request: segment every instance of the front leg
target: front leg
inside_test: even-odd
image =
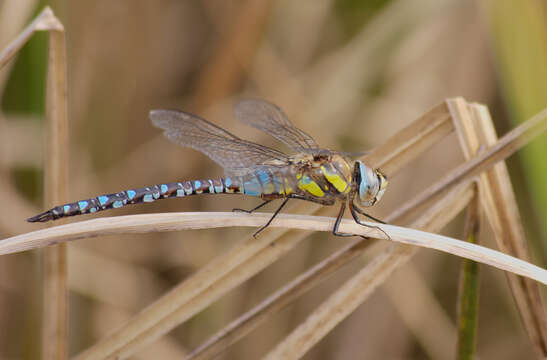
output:
[[[346,205],[346,201],[342,202],[342,203],[332,231],[332,234],[336,236],[345,237],[360,236],[365,239],[369,239],[367,237],[360,235],[353,234],[349,233],[345,233],[339,232],[339,226],[343,217],[345,211]]]
[[[339,227],[344,214],[346,205],[346,201],[343,201],[341,204],[332,232],[332,234],[336,236],[345,237],[360,236],[368,240],[368,238],[360,235],[340,232]],[[331,198],[327,199],[320,199],[313,197],[308,197],[303,195],[297,194],[292,194],[288,197],[312,202],[322,205],[326,206],[330,206],[334,204],[335,200]]]
[[[364,212],[365,211],[361,209],[353,203],[353,200],[352,203],[350,206],[352,206],[354,210],[358,212],[358,213],[367,217],[372,220],[382,224],[386,224],[387,223],[370,215]]]
[[[358,211],[361,210],[362,212],[362,210],[355,206],[352,200],[350,200],[349,205],[351,214],[355,221],[357,223],[360,225],[371,228],[376,229],[385,234],[388,239],[392,240],[390,236],[382,229],[380,227],[367,224],[362,222],[359,218],[357,214],[357,212],[362,213]],[[366,214],[363,214],[370,218],[375,220],[377,220],[372,217]],[[381,221],[377,221],[384,224],[386,224],[385,223]]]

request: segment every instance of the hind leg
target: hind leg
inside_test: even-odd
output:
[[[235,212],[240,212],[251,213],[261,208],[273,200],[267,200],[265,201],[254,208],[248,210],[240,208],[233,208],[232,211]]]
[[[286,198],[276,211],[274,213],[265,225],[264,225],[256,231],[253,235],[253,237],[257,238],[258,234],[268,227],[281,210],[286,204],[290,199],[288,198]]]

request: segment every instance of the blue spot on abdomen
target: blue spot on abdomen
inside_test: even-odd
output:
[[[101,206],[103,206],[108,201],[109,197],[105,195],[102,195],[98,197],[98,200]]]
[[[136,191],[132,190],[127,190],[126,193],[129,200],[132,200],[136,195]]]
[[[80,211],[84,211],[87,207],[89,205],[88,201],[79,201],[78,204]]]

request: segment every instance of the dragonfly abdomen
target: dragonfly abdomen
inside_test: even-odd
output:
[[[229,178],[223,179],[212,179],[188,181],[159,184],[148,187],[127,190],[112,194],[104,194],[97,197],[57,206],[47,211],[30,218],[26,221],[33,222],[44,222],[70,216],[93,213],[109,209],[122,207],[131,204],[147,203],[166,198],[177,198],[200,194],[243,193],[243,187],[238,184],[240,183]]]

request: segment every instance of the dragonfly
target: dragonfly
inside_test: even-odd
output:
[[[176,144],[198,150],[220,165],[224,170],[224,177],[220,178],[173,182],[126,190],[111,194],[106,194],[58,206],[28,219],[29,222],[44,222],[77,215],[88,214],[114,208],[120,208],[130,204],[147,203],[166,198],[178,198],[203,194],[240,194],[262,198],[263,202],[250,210],[234,209],[251,213],[274,200],[283,199],[282,203],[267,222],[254,233],[255,237],[272,222],[289,200],[299,199],[327,206],[341,203],[332,233],[338,236],[355,236],[338,230],[346,208],[350,209],[353,218],[359,225],[370,226],[360,220],[358,213],[378,222],[384,222],[367,214],[361,207],[371,207],[380,200],[386,189],[388,182],[386,176],[379,170],[366,165],[361,160],[351,161],[348,154],[319,147],[312,137],[292,124],[284,112],[277,106],[262,99],[243,99],[234,106],[235,117],[244,123],[265,132],[293,150],[295,154],[291,155],[257,143],[245,140],[194,114],[173,110],[152,110],[149,115],[153,125],[163,130],[166,137]]]

